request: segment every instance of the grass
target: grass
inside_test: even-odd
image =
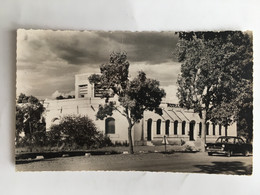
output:
[[[85,149],[79,150],[61,150],[58,148],[42,147],[34,148],[32,152],[30,151],[29,147],[17,148],[16,149],[16,159],[26,159],[30,158],[34,159],[38,156],[44,156],[44,158],[62,157],[63,155],[74,156],[78,156],[86,154],[84,153],[89,153],[92,155],[100,155],[121,154],[128,153],[129,147],[127,146],[109,146],[111,147],[106,147],[95,149],[83,150]],[[178,152],[183,153],[189,152],[190,153],[197,152],[199,151],[190,146],[186,145],[167,145],[165,151],[165,146],[163,145],[158,145],[156,146],[134,146],[134,152],[135,154],[146,153],[159,153],[170,154]]]
[[[165,146],[163,145],[158,146],[158,145],[156,146],[134,146],[134,152],[137,153],[142,153],[159,152],[165,152]],[[199,151],[192,148],[191,148],[186,145],[181,146],[179,145],[167,145],[166,148],[166,152],[186,152]],[[119,153],[121,153],[125,151],[128,151],[128,147],[124,146],[118,146],[116,147],[108,147],[96,149],[93,151],[115,151]]]
[[[134,152],[165,152],[165,146],[163,145],[158,145],[154,146],[134,146]],[[128,151],[128,146],[108,146],[110,147],[106,147],[95,149],[83,149],[85,148],[73,150],[74,151],[83,151],[81,150],[88,151],[115,151],[119,153],[121,153],[125,151]],[[181,145],[183,146],[177,145],[166,145],[166,151],[173,151],[177,152],[190,151],[197,151],[196,149],[190,146],[186,145]],[[61,150],[60,148],[56,147],[34,147],[32,151],[33,152],[46,152],[63,151],[63,150],[70,151],[66,149]],[[28,147],[20,147],[15,149],[15,154],[24,153],[30,152],[30,148]]]

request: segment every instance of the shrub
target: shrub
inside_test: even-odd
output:
[[[69,116],[64,116],[59,124],[54,124],[56,125],[51,126],[51,130],[47,133],[47,141],[49,145],[54,146],[63,146],[63,148],[77,149],[88,148],[96,148],[108,146],[112,144],[110,139],[106,136],[99,132],[96,127],[92,120],[85,116],[67,115]]]

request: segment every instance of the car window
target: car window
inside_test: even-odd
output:
[[[239,144],[243,144],[244,142],[241,138],[237,138],[235,141],[235,143]]]
[[[222,138],[218,138],[216,141],[216,143],[222,143]]]
[[[232,143],[233,145],[234,141],[234,138],[223,138],[222,143]]]

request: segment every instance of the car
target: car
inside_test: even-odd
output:
[[[217,139],[215,143],[207,143],[205,146],[209,156],[210,156],[214,154],[223,154],[229,157],[234,154],[243,154],[244,156],[248,156],[251,152],[252,154],[252,144],[247,143],[246,144],[242,138],[234,136],[222,136],[218,138]]]

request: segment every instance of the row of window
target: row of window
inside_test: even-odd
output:
[[[160,119],[159,118],[156,122],[156,134],[159,135],[161,134],[161,126],[162,120]],[[166,120],[165,123],[165,134],[168,135],[169,135],[170,125],[170,120]],[[174,121],[174,135],[177,135],[178,133],[178,121]],[[182,124],[182,135],[185,135],[186,123],[186,121],[183,121]],[[214,124],[212,124],[212,130],[213,130],[212,134],[215,135],[216,135],[216,125]],[[206,123],[206,135],[209,135],[209,123],[210,122]],[[202,128],[202,124],[200,121],[199,126],[199,135],[201,135]],[[222,125],[219,125],[219,135],[223,134],[222,133]],[[195,125],[195,121],[191,121],[190,124],[190,126],[191,124],[193,129]],[[149,119],[148,121],[148,125],[151,124],[152,120],[153,119]]]
[[[115,134],[115,119],[111,117],[110,117],[105,120],[105,133],[108,134]],[[156,122],[156,134],[159,135],[161,134],[161,127],[162,120],[160,119],[159,118]],[[170,120],[166,120],[165,123],[165,134],[168,135],[169,135],[170,127]],[[174,121],[174,135],[177,135],[178,133],[178,121]],[[182,135],[185,135],[186,123],[186,121],[183,121],[182,124]],[[216,135],[216,125],[214,124],[212,124],[212,134],[215,135]],[[209,123],[206,123],[206,135],[209,135]],[[201,121],[199,124],[199,135],[201,135],[202,125]],[[220,124],[218,130],[219,130],[219,134],[217,135],[221,135],[222,130],[222,126]],[[147,129],[152,123],[152,119],[149,119],[147,122],[148,126]],[[190,124],[192,126],[191,128],[194,128],[195,124],[195,121],[191,121]],[[226,129],[227,131],[227,127],[225,127]],[[193,130],[195,129],[191,129]]]
[[[109,91],[105,89],[99,84],[95,84],[94,91],[94,97],[102,97],[104,93],[105,93]],[[88,84],[83,84],[85,85],[79,85],[78,87],[79,93],[79,97],[82,98],[87,97],[88,92],[89,94],[88,88]],[[113,95],[109,96],[112,97],[112,96]]]

